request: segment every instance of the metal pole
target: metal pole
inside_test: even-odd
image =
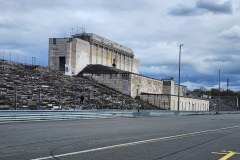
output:
[[[15,102],[14,100],[15,106],[15,110],[17,110],[17,86],[14,86],[15,96],[15,100],[14,98]]]
[[[91,93],[89,93],[89,107],[90,109],[91,101]]]
[[[178,79],[179,77],[178,91],[178,106],[177,110],[179,111],[180,101],[180,75],[181,67],[180,69],[181,59],[181,48],[183,45],[182,43],[179,47],[179,75]]]
[[[140,97],[138,100],[138,112],[139,114],[140,106]]]
[[[166,108],[165,105],[165,99],[164,102],[164,110]],[[178,108],[178,110],[179,110],[179,109]]]
[[[218,101],[218,105],[216,114],[218,114],[220,107],[220,68],[219,70],[219,90]]]
[[[32,65],[35,65],[36,57],[32,57]]]
[[[74,81],[74,111],[76,108],[76,81]]]
[[[123,106],[123,97],[122,100],[122,104],[121,109],[125,108]]]
[[[37,110],[40,109],[41,103],[41,88],[39,86],[39,91],[38,100],[39,98],[38,102],[38,106]]]
[[[154,106],[156,106],[155,103],[155,96],[157,95],[154,95]]]
[[[59,108],[61,108],[61,88],[59,91]]]
[[[229,88],[229,79],[227,79],[227,96],[229,96],[229,90],[228,92]]]
[[[104,100],[103,93],[102,96],[102,109],[103,111]]]
[[[74,111],[76,108],[76,90],[75,88],[74,97]]]
[[[113,94],[112,97],[112,110],[114,108],[113,105]]]

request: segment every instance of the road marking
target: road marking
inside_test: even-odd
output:
[[[32,159],[30,160],[43,160],[55,158],[68,156],[73,155],[75,155],[85,153],[98,151],[110,149],[117,148],[125,147],[130,146],[142,144],[151,143],[161,141],[174,139],[188,137],[188,136],[190,137],[191,136],[204,134],[218,131],[231,129],[238,128],[240,127],[240,126],[231,126],[233,127],[229,127],[216,129],[202,131],[194,132],[183,134],[173,136],[163,137],[152,139],[145,140],[133,142],[120,144],[103,147],[91,149],[74,152],[73,152],[62,154],[51,156],[44,157]]]
[[[228,151],[225,151],[221,152],[212,152],[213,154],[217,154],[226,155],[219,159],[220,160],[227,160],[233,156],[237,154],[240,154],[240,152]]]

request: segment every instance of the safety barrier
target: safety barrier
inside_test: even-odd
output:
[[[180,115],[178,116],[195,115],[205,115],[216,114],[216,112],[212,111],[211,112],[205,111],[180,111],[158,110],[69,110],[71,111],[61,110],[54,111],[48,110],[3,110],[5,111],[0,111],[0,122],[7,121],[16,121],[37,120],[50,120],[71,119],[89,119],[104,118],[125,117],[137,117],[141,116],[146,117],[154,117],[169,116],[173,116]],[[220,114],[240,114],[240,111],[220,111],[222,112],[217,112]]]

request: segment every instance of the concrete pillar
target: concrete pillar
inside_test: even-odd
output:
[[[104,65],[106,64],[103,64],[103,59],[104,55],[103,57],[104,53],[104,47],[102,45],[101,54],[101,64]]]
[[[89,54],[90,58],[90,61],[89,59],[91,65],[93,62],[92,63],[93,51],[93,46],[91,42],[90,44],[90,56]]]

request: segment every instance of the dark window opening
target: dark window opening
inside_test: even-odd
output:
[[[113,59],[113,63],[112,66],[115,67],[116,67],[116,59]]]
[[[56,45],[56,38],[53,38],[53,44]]]
[[[65,70],[66,58],[64,57],[59,57],[59,69],[61,72],[65,72]]]

